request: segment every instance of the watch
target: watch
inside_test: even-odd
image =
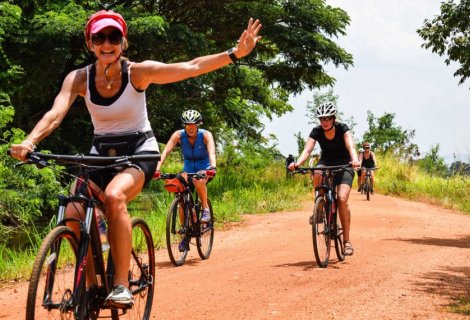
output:
[[[233,51],[234,51],[234,48],[230,48],[227,52],[229,56],[233,63],[235,63],[239,60],[236,56]]]

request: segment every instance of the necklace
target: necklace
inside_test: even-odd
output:
[[[112,88],[113,83],[116,77],[111,77],[113,78],[109,79],[108,74],[108,70],[111,65],[111,64],[107,66],[104,72],[105,77],[107,84],[106,88],[109,90],[113,89]],[[122,75],[122,71],[120,71],[118,75],[120,77]]]

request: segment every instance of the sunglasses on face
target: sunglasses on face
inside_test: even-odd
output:
[[[326,117],[321,117],[320,116],[319,121],[330,121],[334,118],[330,116]]]
[[[110,44],[115,45],[121,44],[122,38],[122,34],[118,31],[116,30],[106,35],[105,33],[99,32],[91,36],[91,42],[95,45],[100,45],[104,44],[105,41],[108,40]]]

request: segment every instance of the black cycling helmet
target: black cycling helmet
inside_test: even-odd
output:
[[[202,117],[200,113],[198,111],[194,110],[187,110],[182,113],[181,118],[183,125],[190,124],[198,124],[202,123]]]
[[[316,114],[317,118],[332,116],[335,116],[337,112],[336,108],[333,104],[329,103],[327,103],[320,106],[316,109]]]

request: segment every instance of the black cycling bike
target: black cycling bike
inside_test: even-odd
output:
[[[103,251],[97,223],[98,207],[101,212],[105,212],[101,197],[88,184],[88,174],[93,171],[120,166],[130,166],[130,161],[159,160],[160,155],[140,155],[116,157],[75,156],[37,153],[31,152],[26,162],[19,164],[34,164],[40,167],[53,168],[57,165],[78,169],[78,174],[60,172],[75,179],[81,185],[73,195],[59,195],[59,204],[56,227],[50,231],[44,240],[36,256],[29,283],[26,310],[26,320],[42,319],[96,319],[103,317],[114,319],[150,319],[155,282],[155,267],[154,246],[150,230],[145,221],[139,218],[132,218],[132,252],[128,277],[130,290],[134,296],[134,305],[126,310],[106,305],[105,300],[113,287],[114,269],[113,259],[109,251]],[[66,217],[65,209],[68,204],[84,208],[84,213],[79,219]],[[70,227],[81,230],[79,240]],[[92,253],[92,264],[88,259],[89,249]],[[89,271],[90,266],[94,267]]]
[[[214,236],[214,215],[211,203],[208,198],[208,202],[210,213],[210,222],[203,222],[200,220],[202,211],[201,204],[194,186],[192,182],[193,179],[204,179],[209,177],[204,173],[180,173],[176,174],[161,174],[161,179],[165,179],[165,188],[170,192],[174,193],[175,197],[171,204],[167,215],[166,226],[166,240],[168,253],[171,261],[175,266],[179,266],[183,265],[190,249],[191,239],[195,237],[197,250],[201,258],[205,259],[209,258],[212,248]]]
[[[308,172],[322,171],[321,184],[315,188],[315,203],[313,213],[310,219],[312,227],[312,236],[315,259],[318,265],[323,268],[327,267],[329,260],[331,245],[331,241],[334,240],[336,254],[339,261],[345,260],[343,232],[341,221],[338,217],[338,203],[336,189],[336,185],[334,182],[336,174],[351,167],[349,164],[338,166],[326,166],[299,168],[292,172],[304,174]]]
[[[371,171],[379,169],[377,168],[379,167],[374,167],[370,168],[362,167],[361,170],[365,170],[365,176],[364,181],[361,187],[361,194],[365,194],[368,201],[370,201],[370,195],[371,195],[373,191],[372,184],[372,180]]]

